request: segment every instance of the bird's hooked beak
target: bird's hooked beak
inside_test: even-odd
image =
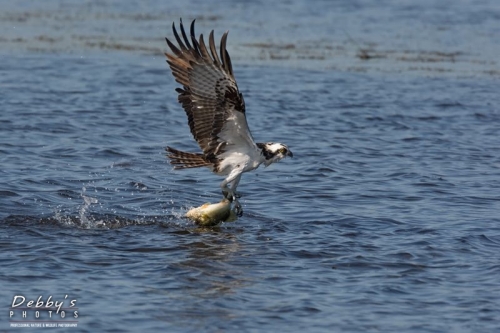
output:
[[[293,158],[293,153],[289,150],[288,149],[286,156],[288,156],[292,158]]]

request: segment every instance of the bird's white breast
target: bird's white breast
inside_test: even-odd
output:
[[[232,149],[235,146],[229,146],[224,153],[219,156],[222,160],[219,166],[219,170],[218,175],[228,175],[232,170],[236,169],[240,169],[244,172],[250,171],[256,169],[263,161],[263,159],[260,152],[257,148],[253,149],[247,149],[240,151]]]

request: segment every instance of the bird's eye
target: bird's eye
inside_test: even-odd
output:
[[[285,154],[286,153],[286,149],[284,148],[282,148],[278,151],[282,154]]]

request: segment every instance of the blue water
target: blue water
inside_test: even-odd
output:
[[[43,2],[20,1],[6,5],[0,25],[7,30],[0,40],[0,302],[0,331],[23,331],[10,325],[9,309],[16,294],[27,298],[77,299],[79,327],[65,329],[71,332],[165,331],[186,332],[214,331],[405,332],[500,332],[500,84],[497,58],[500,9],[495,1],[401,3],[396,1],[320,2],[293,1],[270,7],[261,2],[209,4],[202,2],[69,2],[56,0]],[[286,142],[295,157],[244,175],[239,187],[245,214],[238,221],[203,230],[181,216],[191,207],[220,200],[219,178],[204,170],[173,171],[163,152],[167,144],[183,150],[197,151],[174,91],[176,85],[161,54],[171,21],[181,16],[188,20],[198,16],[199,32],[231,30],[228,45],[238,83],[246,101],[249,124],[256,140]],[[369,59],[362,59],[359,52],[367,52]]]

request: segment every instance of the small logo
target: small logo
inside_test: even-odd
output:
[[[10,327],[35,327],[40,328],[77,327],[78,323],[79,313],[76,299],[70,299],[67,294],[61,299],[57,299],[51,295],[45,298],[41,295],[37,298],[30,299],[22,295],[15,295],[12,300],[9,310],[9,317]]]

